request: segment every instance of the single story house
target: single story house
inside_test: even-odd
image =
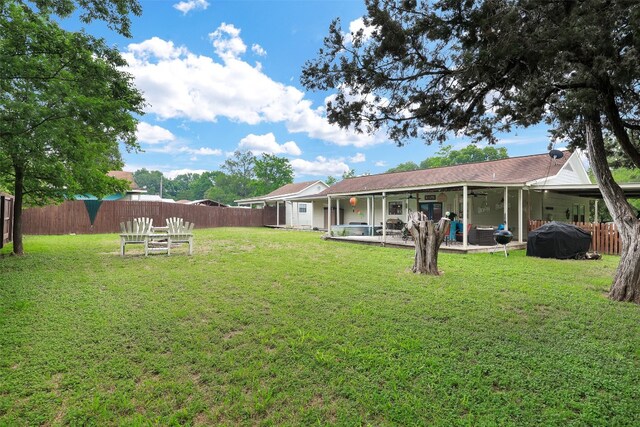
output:
[[[313,214],[307,226],[328,230],[336,224],[369,225],[371,234],[380,233],[384,242],[391,223],[406,222],[410,211],[423,211],[430,219],[437,221],[448,212],[455,213],[461,233],[463,247],[467,247],[469,232],[475,228],[495,227],[502,225],[513,232],[515,241],[523,242],[526,238],[529,220],[580,222],[597,221],[590,208],[601,197],[597,185],[592,184],[578,152],[554,150],[550,153],[509,158],[499,160],[420,170],[369,175],[345,179],[320,192],[307,195],[292,195],[286,199],[286,203],[297,204],[306,203]],[[640,185],[630,185],[626,191],[640,193]],[[283,199],[273,194],[272,203]]]
[[[313,210],[317,203],[305,200],[326,190],[330,187],[320,180],[286,184],[266,195],[257,197],[242,199],[235,201],[238,206],[252,208],[262,208],[266,206],[274,206],[277,208],[276,223],[274,226],[282,226],[300,228],[313,228],[318,221],[317,218],[322,216],[322,207],[319,211]]]

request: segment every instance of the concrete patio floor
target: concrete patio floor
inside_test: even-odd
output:
[[[327,240],[346,242],[360,244],[372,245],[410,249],[414,248],[414,242],[410,239],[405,241],[398,235],[388,235],[385,242],[383,242],[382,236],[333,236],[327,237]],[[456,253],[487,253],[489,252],[504,253],[503,245],[479,246],[481,245],[469,245],[465,249],[461,242],[443,242],[440,248],[439,252]],[[512,242],[507,245],[507,251],[526,249],[527,242]]]

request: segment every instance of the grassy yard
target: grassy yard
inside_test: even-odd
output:
[[[412,251],[321,241],[319,234],[258,229],[213,229],[196,231],[194,256],[188,258],[185,247],[171,255],[140,256],[142,247],[132,247],[131,255],[120,257],[117,235],[27,237],[25,257],[0,256],[0,425],[314,425],[640,425],[640,307],[609,301],[605,297],[618,257],[606,257],[600,261],[563,261],[526,258],[521,250],[508,256],[440,254],[441,277],[421,277],[410,273]]]

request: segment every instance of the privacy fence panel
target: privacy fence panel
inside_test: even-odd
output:
[[[14,201],[14,197],[6,194],[0,194],[0,249],[7,243],[12,242],[13,230],[13,211]]]
[[[138,217],[149,217],[153,219],[154,225],[165,225],[166,218],[173,217],[179,217],[195,224],[195,228],[234,227],[259,227],[266,224],[265,217],[275,216],[275,208],[255,209],[232,208],[188,205],[175,203],[124,201],[68,201],[58,205],[26,209],[22,216],[24,233],[33,235],[44,234],[70,234],[111,233],[120,231],[120,223]]]
[[[621,242],[619,234],[614,223],[599,223],[573,222],[571,224],[578,226],[591,234],[592,238],[590,250],[605,254],[619,255],[621,251]],[[534,230],[550,221],[529,221],[529,231]]]

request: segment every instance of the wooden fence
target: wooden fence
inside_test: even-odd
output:
[[[591,234],[592,240],[590,250],[605,254],[619,255],[621,251],[621,242],[619,234],[614,223],[598,223],[572,222],[571,224],[578,226]],[[529,231],[534,230],[550,221],[531,220],[533,221],[529,221]]]
[[[12,241],[13,233],[13,206],[14,200],[13,196],[6,194],[0,194],[0,249],[3,245]]]
[[[61,204],[37,208],[30,208],[25,210],[22,215],[22,227],[24,234],[38,235],[45,234],[72,234],[111,233],[120,231],[119,223],[138,217],[151,217],[155,225],[164,225],[167,217],[181,217],[186,221],[193,222],[196,228],[231,227],[257,227],[276,223],[276,208],[252,209],[200,206],[188,205],[175,203],[124,201],[68,201]]]

